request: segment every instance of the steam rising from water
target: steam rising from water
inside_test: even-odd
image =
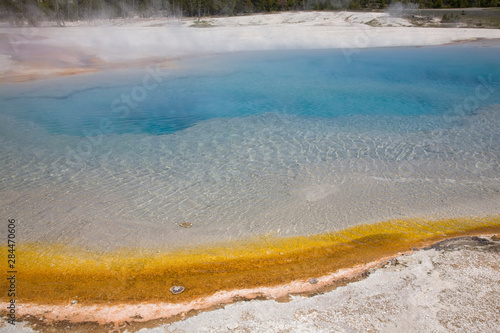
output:
[[[416,12],[419,8],[419,4],[417,3],[412,3],[410,2],[406,3],[396,2],[393,2],[384,10],[392,16],[397,17],[405,17],[412,14],[416,13]]]

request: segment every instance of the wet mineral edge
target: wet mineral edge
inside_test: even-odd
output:
[[[283,331],[294,332],[343,332],[347,333],[360,332],[499,332],[500,318],[498,311],[498,300],[500,296],[500,243],[486,238],[466,237],[442,242],[423,251],[419,251],[394,259],[386,266],[373,272],[365,279],[323,294],[308,298],[294,297],[289,303],[279,303],[272,300],[247,302],[229,305],[224,308],[166,325],[160,328],[143,330],[140,332],[228,332],[232,331],[271,332]]]
[[[96,322],[102,325],[107,323],[144,322],[182,315],[190,311],[208,310],[222,304],[226,304],[245,299],[266,298],[285,299],[291,294],[323,292],[344,282],[362,278],[368,271],[381,265],[403,253],[409,253],[415,248],[424,248],[434,243],[432,250],[446,250],[471,246],[487,250],[495,256],[498,252],[492,241],[474,238],[436,243],[451,237],[500,233],[500,217],[436,220],[396,220],[374,224],[356,226],[337,232],[306,237],[273,238],[263,237],[209,247],[198,247],[165,253],[142,249],[125,249],[118,251],[101,253],[55,244],[40,244],[24,245],[18,253],[25,263],[21,273],[23,278],[18,281],[19,295],[19,317],[29,315],[42,323],[61,322]],[[390,261],[395,264],[401,259]]]
[[[285,301],[273,299],[243,302],[210,308],[208,312],[190,311],[168,319],[147,320],[147,314],[140,314],[140,307],[134,306],[135,313],[127,320],[101,325],[89,322],[77,323],[43,320],[43,315],[25,316],[16,326],[6,325],[0,328],[0,332],[31,332],[35,331],[107,332],[113,329],[146,332],[216,332],[243,331],[273,332],[284,330],[295,332],[386,332],[391,331],[420,332],[455,332],[459,331],[478,332],[494,332],[500,321],[497,309],[497,300],[500,295],[498,285],[500,281],[500,236],[462,236],[434,243],[430,246],[392,258],[365,272],[362,277],[344,283],[332,291],[317,292],[313,297],[291,296]],[[322,278],[314,279],[321,284]]]

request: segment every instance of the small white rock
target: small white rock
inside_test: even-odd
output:
[[[183,286],[174,286],[170,288],[170,292],[175,295],[178,294],[182,293],[185,289]]]
[[[237,329],[239,327],[238,323],[234,322],[233,323],[229,323],[227,326],[228,329],[233,330]]]

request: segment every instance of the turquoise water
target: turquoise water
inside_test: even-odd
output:
[[[236,54],[190,60],[182,63],[178,69],[164,69],[161,85],[153,78],[147,82],[155,87],[150,90],[142,89],[142,80],[148,71],[128,74],[124,83],[123,72],[113,81],[113,74],[106,74],[109,81],[105,86],[99,83],[99,75],[89,76],[85,87],[75,88],[75,79],[69,78],[47,82],[39,93],[35,90],[26,95],[3,97],[2,113],[12,115],[38,124],[51,133],[81,136],[86,132],[98,129],[99,122],[105,117],[113,121],[113,129],[107,133],[144,133],[156,135],[166,134],[185,129],[204,120],[222,117],[238,117],[263,114],[269,112],[306,117],[320,117],[331,118],[354,115],[386,116],[443,115],[469,95],[473,96],[481,75],[486,81],[490,75],[497,80],[490,83],[492,89],[498,86],[500,70],[498,59],[500,53],[498,47],[482,48],[469,48],[462,46],[451,47],[380,49],[367,50],[353,56],[353,62],[347,62],[342,52],[337,50],[307,51],[282,51]],[[500,94],[490,94],[486,100],[478,100],[474,108],[500,102]],[[111,105],[116,98],[122,102]],[[53,91],[62,89],[58,94]]]
[[[500,47],[482,47],[473,43],[438,47],[365,49],[347,59],[340,50],[278,51],[226,54],[178,61],[152,75],[154,68],[99,73],[2,86],[0,94],[0,154],[2,213],[23,218],[33,224],[24,234],[27,240],[54,239],[98,246],[123,243],[142,246],[168,242],[175,245],[272,232],[281,235],[306,234],[334,230],[358,223],[410,216],[430,216],[498,213],[500,186]],[[176,227],[186,220],[196,225],[187,232]]]

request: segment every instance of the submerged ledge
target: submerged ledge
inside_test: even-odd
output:
[[[337,285],[360,278],[369,270],[382,265],[390,259],[416,248],[423,248],[448,238],[469,235],[500,234],[500,215],[491,217],[446,219],[433,221],[423,219],[396,220],[356,226],[340,231],[306,237],[273,238],[265,236],[257,238],[207,247],[197,247],[164,253],[145,249],[126,249],[110,252],[94,252],[59,244],[19,244],[16,251],[19,259],[17,288],[19,292],[16,296],[18,317],[33,316],[46,323],[60,322],[85,323],[93,322],[102,325],[108,323],[143,322],[178,316],[194,311],[204,310],[241,300],[260,298],[285,298],[292,294],[317,293]],[[180,294],[174,295],[168,290],[173,286],[183,286],[186,290]],[[0,301],[7,302],[5,289]],[[3,255],[7,255],[7,248],[2,247]],[[310,278],[315,278],[317,283],[310,283]]]

